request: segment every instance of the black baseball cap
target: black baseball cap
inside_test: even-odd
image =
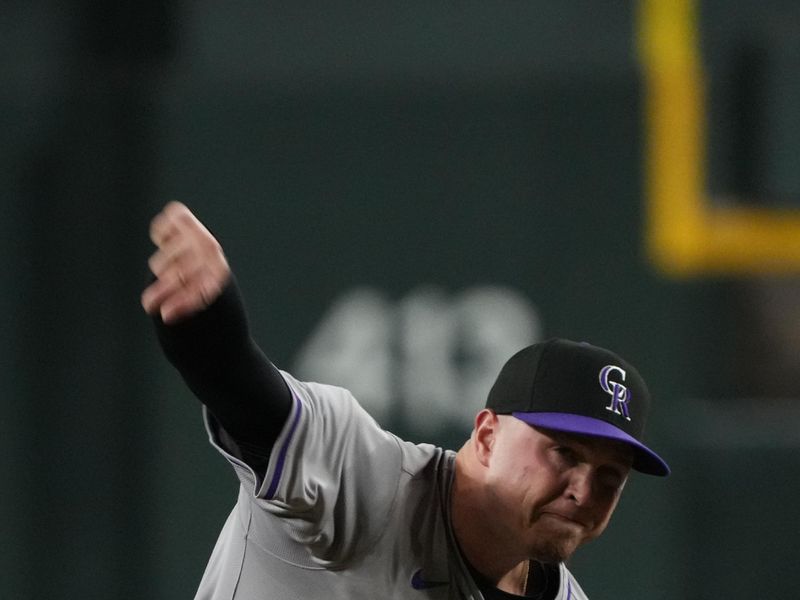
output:
[[[650,394],[642,377],[632,365],[611,351],[583,342],[576,342],[556,338],[524,348],[509,359],[501,370],[488,396],[486,407],[498,413],[511,415],[533,426],[559,431],[618,440],[631,446],[634,451],[633,469],[647,474],[666,476],[671,472],[666,462],[642,442],[642,438],[650,403]]]

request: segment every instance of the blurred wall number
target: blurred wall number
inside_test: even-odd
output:
[[[519,292],[503,287],[483,286],[471,288],[451,297],[435,287],[418,288],[399,301],[392,301],[376,289],[367,287],[353,289],[337,299],[298,353],[294,373],[302,379],[336,384],[351,390],[360,403],[385,427],[398,420],[414,432],[433,433],[448,425],[470,429],[474,415],[483,406],[487,394],[502,364],[516,351],[540,339],[540,321],[535,307]]]

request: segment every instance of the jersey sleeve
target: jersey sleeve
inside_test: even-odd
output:
[[[281,374],[251,337],[246,310],[235,277],[231,274],[231,279],[217,299],[205,309],[177,323],[166,325],[157,314],[153,318],[158,339],[165,356],[178,371],[186,384],[213,415],[214,425],[221,427],[220,436],[227,437],[226,446],[256,469],[262,471],[291,409],[291,394]]]
[[[282,371],[292,395],[292,410],[274,446],[265,474],[261,478],[243,462],[230,454],[219,441],[211,416],[206,411],[206,422],[211,442],[231,463],[242,485],[258,508],[282,520],[287,534],[308,549],[316,562],[326,565],[341,563],[357,553],[368,551],[385,529],[393,507],[402,471],[402,444],[395,436],[379,427],[346,389],[315,383],[300,382]]]

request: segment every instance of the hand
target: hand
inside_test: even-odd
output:
[[[143,291],[141,299],[142,306],[149,315],[159,314],[165,323],[170,324],[201,312],[219,296],[230,279],[231,271],[219,243],[186,206],[178,202],[169,202],[151,222],[150,237],[158,249],[148,260],[149,267],[157,279]]]

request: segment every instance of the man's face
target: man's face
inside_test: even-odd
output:
[[[618,501],[631,467],[632,451],[628,446],[616,441],[535,428],[511,416],[498,416],[496,432],[487,459],[487,486],[498,511],[497,518],[503,533],[517,542],[528,556],[551,562],[563,561],[571,555],[578,546],[600,535],[606,527]]]

